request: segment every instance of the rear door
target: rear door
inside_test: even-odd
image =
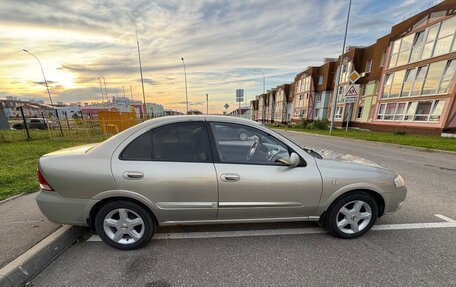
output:
[[[112,163],[112,170],[119,189],[131,191],[138,193],[146,197],[156,205],[158,214],[163,220],[172,221],[212,220],[216,218],[218,197],[216,176],[211,153],[206,126],[203,121],[193,121],[170,124],[152,129],[141,134],[124,146],[118,156],[114,156]]]
[[[266,132],[246,125],[218,122],[210,123],[213,139],[214,152],[217,156],[215,163],[219,188],[219,204],[218,219],[249,219],[272,218],[299,217],[310,216],[317,207],[320,199],[322,186],[320,174],[314,162],[307,163],[301,158],[301,165],[297,167],[290,167],[275,161],[279,156],[288,157],[292,150],[282,142]]]

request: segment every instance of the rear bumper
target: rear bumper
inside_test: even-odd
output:
[[[401,207],[406,198],[407,194],[407,190],[405,186],[399,188],[398,189],[397,187],[395,191],[382,194],[384,198],[385,202],[385,212],[383,213],[388,213],[398,211]]]
[[[54,192],[40,191],[36,198],[37,203],[42,213],[51,221],[61,224],[66,224],[82,226],[87,226],[87,221],[91,208],[99,201],[90,199],[69,198],[65,198]]]

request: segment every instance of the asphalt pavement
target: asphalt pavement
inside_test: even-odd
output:
[[[312,223],[239,224],[204,226],[185,226],[161,228],[155,239],[143,249],[132,251],[115,250],[96,240],[83,242],[68,249],[37,277],[32,282],[34,286],[242,286],[379,286],[456,286],[456,154],[425,151],[385,144],[332,137],[325,137],[288,132],[281,132],[293,141],[316,150],[326,149],[360,156],[396,170],[404,177],[409,193],[405,203],[399,212],[387,215],[378,220],[376,229],[359,238],[352,240],[343,240],[332,237]]]
[[[59,228],[61,225],[50,222],[40,211],[36,202],[36,193],[20,196],[0,204],[0,231],[0,268],[1,268],[28,250],[43,239]]]

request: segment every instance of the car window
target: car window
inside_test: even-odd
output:
[[[197,162],[211,161],[209,143],[207,134],[204,123],[198,122],[190,122],[168,125],[154,129],[152,134],[153,152],[153,156],[154,160],[174,161]]]
[[[125,160],[145,160],[168,161],[197,162],[203,162],[212,161],[208,137],[205,126],[202,122],[190,122],[186,123],[180,123],[167,125],[159,127],[145,133],[134,140],[127,146],[121,154],[120,159]]]
[[[213,132],[216,146],[221,162],[232,163],[259,164],[263,164],[282,165],[276,160],[281,157],[288,157],[289,155],[288,147],[280,141],[269,134],[251,127],[238,124],[224,123],[211,123],[211,127]]]
[[[139,136],[130,143],[122,152],[119,159],[126,160],[152,160],[152,131],[149,131]]]

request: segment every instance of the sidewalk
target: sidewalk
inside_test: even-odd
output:
[[[35,199],[37,192],[32,194],[24,195],[0,204],[0,231],[0,268],[2,268],[45,238],[58,229],[61,225],[53,223],[46,219],[37,206]]]

